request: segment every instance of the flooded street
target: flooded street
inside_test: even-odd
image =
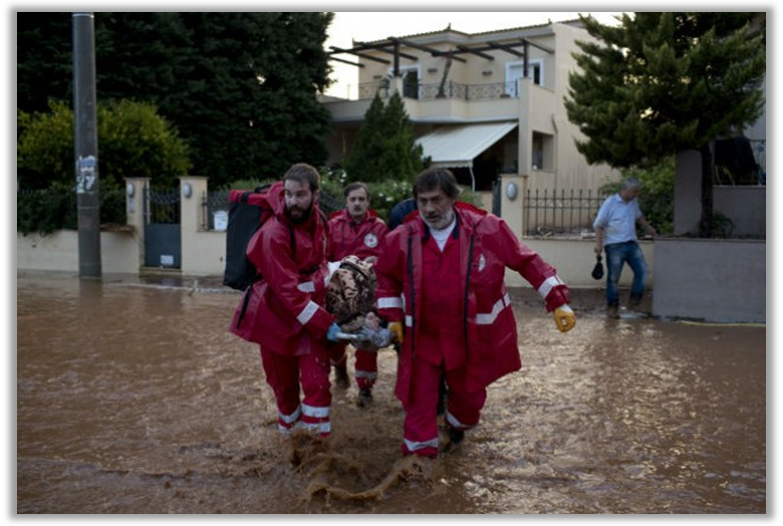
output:
[[[578,326],[562,335],[531,290],[514,290],[512,296],[519,326],[523,369],[491,385],[481,423],[456,450],[428,465],[413,466],[400,460],[403,411],[392,393],[397,356],[390,350],[381,351],[373,406],[357,408],[355,384],[348,390],[333,389],[333,435],[327,444],[315,445],[299,437],[285,444],[277,429],[277,412],[270,388],[266,384],[257,347],[226,332],[240,295],[214,282],[188,288],[193,281],[162,277],[142,283],[135,277],[105,277],[102,281],[80,280],[72,274],[17,274],[16,513],[267,513],[448,513],[590,514],[595,513],[766,513],[766,327],[695,324],[641,318],[605,319],[602,290],[572,290]],[[299,463],[291,462],[291,447],[296,447]]]

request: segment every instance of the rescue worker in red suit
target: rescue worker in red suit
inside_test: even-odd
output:
[[[376,212],[370,208],[370,189],[365,183],[355,182],[347,185],[344,189],[346,208],[333,213],[329,222],[329,244],[327,259],[331,262],[336,262],[349,255],[354,255],[363,260],[376,260],[383,240],[388,230],[386,223],[378,217]],[[359,391],[358,406],[365,407],[372,402],[372,388],[377,378],[377,352],[369,351],[356,348],[355,353],[355,379]],[[347,389],[348,383],[346,343],[338,342],[330,346],[331,363],[334,367],[337,385]]]
[[[440,376],[445,374],[448,393],[445,421],[449,439],[445,440],[445,450],[462,441],[465,431],[477,426],[487,395],[486,388],[497,379],[521,368],[515,320],[504,278],[507,267],[520,273],[542,296],[548,312],[553,312],[558,329],[565,332],[575,326],[575,316],[569,305],[568,287],[558,278],[555,270],[536,253],[520,242],[502,219],[457,200],[460,191],[453,174],[445,168],[430,168],[420,174],[412,186],[419,212],[408,216],[403,224],[387,235],[376,268],[379,283],[376,295],[379,312],[403,346],[399,358],[395,393],[405,408],[403,454],[436,457],[439,450],[437,411]]]
[[[279,430],[289,434],[295,427],[303,427],[322,437],[329,437],[331,430],[330,416],[331,398],[329,374],[330,370],[327,341],[335,341],[339,328],[334,322],[333,316],[324,309],[329,272],[326,257],[327,225],[317,206],[320,181],[319,173],[312,166],[302,163],[291,166],[281,182],[273,184],[268,192],[268,201],[275,212],[274,217],[267,220],[250,240],[245,254],[263,277],[249,288],[236,310],[230,331],[245,340],[258,343],[267,382],[273,390],[277,402]],[[304,397],[300,402],[300,384]]]

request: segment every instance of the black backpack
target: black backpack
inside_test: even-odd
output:
[[[231,288],[244,291],[254,282],[261,278],[255,266],[246,258],[246,252],[249,241],[265,221],[274,216],[274,212],[266,198],[271,183],[257,187],[254,191],[240,190],[231,190],[229,199],[228,224],[226,234],[226,252],[223,284]]]

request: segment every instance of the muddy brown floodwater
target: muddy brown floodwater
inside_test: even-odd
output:
[[[401,462],[402,408],[392,393],[397,356],[391,350],[381,350],[374,405],[364,410],[355,405],[356,388],[334,391],[332,439],[320,446],[298,436],[284,444],[276,428],[276,409],[264,376],[257,348],[226,332],[239,295],[207,281],[199,283],[167,277],[145,279],[123,276],[92,280],[65,274],[17,274],[16,513],[86,514],[93,513],[387,513],[584,513],[766,513],[766,327],[693,324],[627,316],[617,321],[604,318],[601,290],[572,290],[578,321],[575,330],[562,336],[531,291],[519,288],[511,294],[518,320],[523,369],[491,385],[482,422],[457,449],[424,466]],[[291,462],[294,447],[300,462]]]

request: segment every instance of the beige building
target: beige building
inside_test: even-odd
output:
[[[526,191],[597,191],[602,184],[619,177],[619,173],[606,166],[590,166],[576,149],[575,138],[580,137],[579,129],[569,122],[563,102],[569,90],[568,75],[576,66],[572,53],[579,51],[575,41],[591,39],[579,20],[472,34],[467,34],[451,29],[366,43],[355,42],[351,50],[333,49],[332,58],[339,61],[358,55],[358,87],[355,100],[325,98],[322,103],[330,112],[334,134],[329,138],[330,162],[339,164],[350,152],[365,113],[376,93],[386,98],[396,91],[401,93],[418,141],[434,164],[451,167],[461,184],[482,192],[491,192],[500,174],[502,189],[495,199],[502,199],[502,215],[521,233],[523,218],[517,218]]]

